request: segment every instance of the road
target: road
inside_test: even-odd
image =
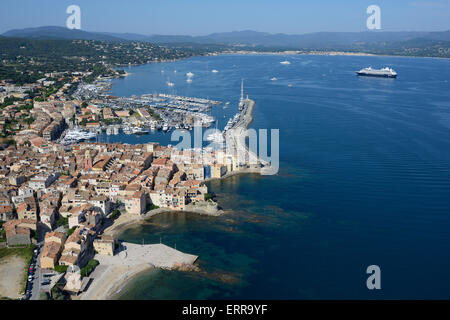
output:
[[[37,247],[39,248],[39,252],[36,259],[34,277],[32,282],[33,284],[32,290],[32,294],[30,300],[39,300],[40,296],[41,272],[40,262],[40,258],[42,253],[42,247],[43,243],[38,243]]]

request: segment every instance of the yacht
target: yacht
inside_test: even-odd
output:
[[[188,83],[192,83],[192,79],[189,78],[185,81]]]
[[[131,128],[127,126],[123,128],[123,132],[126,134],[131,134],[132,132]]]
[[[269,80],[273,81],[277,81],[278,79],[275,77],[273,77]]]
[[[219,71],[215,69],[214,69],[210,72],[214,73],[218,73]]]
[[[208,135],[207,135],[205,139],[208,141],[211,141],[217,143],[222,143],[223,141],[223,134],[219,131],[218,130],[214,132]]]
[[[194,75],[195,74],[191,72],[187,72],[189,73],[186,73],[186,76],[189,78],[193,77]]]
[[[136,135],[145,134],[149,133],[148,132],[146,129],[138,127],[134,127],[133,129],[132,127],[132,133]]]
[[[164,131],[168,131],[169,128],[167,123],[164,123],[162,130]]]
[[[97,134],[94,132],[89,132],[82,130],[78,128],[74,128],[67,131],[64,137],[61,141],[62,144],[68,144],[84,140],[88,140],[93,139],[97,137]]]
[[[173,87],[175,84],[174,83],[170,81],[170,77],[166,83],[169,87]]]
[[[280,64],[285,65],[290,65],[291,63],[289,61],[285,60],[283,61],[281,61]]]

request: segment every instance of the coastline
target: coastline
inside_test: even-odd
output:
[[[127,264],[126,258],[120,252],[111,259],[99,256],[100,266],[94,271],[93,276],[95,280],[88,289],[78,298],[91,300],[106,299],[110,299],[117,295],[129,282],[148,270],[157,267],[146,261],[141,261],[138,263]],[[181,212],[167,208],[157,208],[140,215],[125,213],[121,214],[111,225],[104,229],[103,233],[117,238],[125,229],[133,227],[158,214],[170,212]],[[255,103],[252,99],[246,99],[242,120],[238,123],[232,136],[237,146],[237,151],[244,154],[245,159],[255,157],[258,159],[248,148],[245,142],[241,145],[239,137],[243,131],[247,129],[253,121],[253,115]],[[213,216],[219,216],[223,214],[223,210],[219,208],[217,203],[212,201],[193,204],[187,204],[182,212]],[[220,179],[225,179],[238,174],[250,173],[261,174],[264,166],[259,167],[248,165],[232,171],[219,178],[209,178],[204,180],[204,182]],[[196,267],[193,264],[198,257],[194,258],[191,263],[176,263],[167,269],[184,268],[190,270]],[[182,262],[187,260],[180,259]]]
[[[107,299],[113,296],[117,293],[132,279],[143,272],[155,268],[174,270],[178,269],[187,270],[196,270],[194,264],[199,256],[185,253],[161,243],[157,244],[138,244],[121,242],[119,248],[114,256],[96,254],[95,258],[101,263],[99,265],[90,276],[91,282],[89,288],[78,297],[81,300],[92,300]]]

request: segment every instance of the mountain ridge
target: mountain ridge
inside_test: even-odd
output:
[[[418,38],[437,41],[450,41],[450,30],[442,31],[373,31],[351,32],[320,32],[300,34],[271,33],[248,30],[214,33],[202,36],[178,35],[163,35],[157,34],[147,35],[135,33],[127,33],[93,32],[81,30],[71,30],[65,27],[49,26],[9,30],[0,36],[7,37],[27,38],[36,39],[74,39],[108,41],[133,41],[152,42],[156,44],[166,43],[188,43],[211,44],[236,45],[258,46],[265,47],[296,47],[300,48],[315,47],[347,46],[362,43],[367,43],[400,42]]]

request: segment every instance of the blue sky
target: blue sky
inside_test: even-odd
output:
[[[387,31],[438,31],[450,29],[450,0],[271,0],[118,0],[0,0],[0,34],[11,29],[51,25],[64,26],[67,18],[66,9],[71,4],[80,5],[82,17],[81,28],[86,31],[129,32],[145,34],[179,34],[204,35],[209,33],[242,30],[251,30],[268,32],[297,34],[322,31],[366,31],[366,8],[373,3],[381,7],[381,29]]]

